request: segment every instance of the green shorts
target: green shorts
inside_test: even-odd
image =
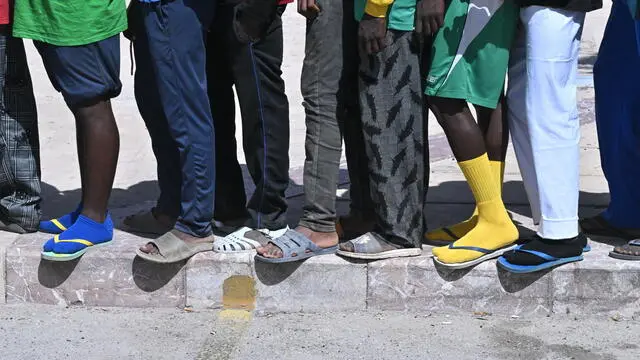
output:
[[[509,57],[509,52],[514,38],[519,17],[519,8],[512,0],[447,0],[447,7],[444,20],[444,25],[437,33],[433,42],[431,67],[427,79],[426,94],[430,96],[463,99],[473,104],[489,108],[495,108],[503,91]]]

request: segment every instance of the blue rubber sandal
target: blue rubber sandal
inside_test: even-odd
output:
[[[497,265],[503,269],[512,273],[520,274],[537,272],[573,262],[581,261],[584,259],[583,255],[575,256],[574,257],[558,258],[538,251],[532,250],[521,249],[521,244],[512,250],[514,251],[525,252],[534,255],[546,261],[544,263],[536,265],[521,265],[513,264],[508,261],[504,257],[500,257],[497,262]],[[591,247],[587,244],[583,249],[583,253],[591,251]]]
[[[109,214],[104,223],[99,223],[82,215],[80,215],[72,226],[68,230],[56,235],[45,243],[41,255],[42,259],[53,261],[68,261],[76,259],[83,255],[89,248],[95,248],[110,244],[113,239],[113,223]]]
[[[82,204],[80,204],[75,211],[68,214],[62,216],[58,218],[45,221],[41,221],[39,225],[39,231],[41,232],[53,234],[60,234],[65,231],[73,225],[79,217],[82,210]]]
[[[282,250],[282,258],[270,258],[264,257],[258,254],[255,257],[256,260],[267,263],[284,263],[300,261],[311,257],[319,255],[334,254],[338,249],[338,245],[327,248],[321,248],[314,243],[308,238],[302,234],[293,230],[287,230],[283,236],[268,241]],[[291,255],[295,253],[295,257]]]

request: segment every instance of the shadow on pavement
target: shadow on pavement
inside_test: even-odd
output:
[[[543,277],[547,274],[551,272],[552,268],[534,273],[524,274],[515,274],[496,266],[499,281],[504,290],[509,293],[515,293],[523,290],[531,285]]]
[[[40,260],[38,268],[38,279],[39,283],[48,288],[56,288],[65,282],[73,272],[81,259],[81,257],[70,261],[60,262],[44,260]]]
[[[146,292],[152,292],[161,288],[171,281],[183,268],[187,264],[187,260],[170,264],[157,264],[146,261],[136,256],[133,261],[131,270],[135,284],[142,290]]]
[[[305,260],[287,263],[272,264],[259,261],[255,261],[255,269],[257,277],[262,284],[269,286],[278,284],[285,280],[295,272],[304,262]]]
[[[43,218],[48,218],[57,217],[72,211],[76,209],[81,200],[81,188],[67,191],[59,191],[56,187],[44,182],[42,184],[42,196],[43,200],[42,205]],[[151,201],[155,201],[159,194],[157,181],[144,181],[136,184],[126,189],[114,188],[112,191],[109,204],[110,209],[116,209]]]
[[[465,276],[478,265],[471,266],[467,268],[461,269],[451,269],[443,266],[437,263],[434,257],[433,262],[434,266],[439,276],[444,280],[448,282],[451,282],[459,280]]]

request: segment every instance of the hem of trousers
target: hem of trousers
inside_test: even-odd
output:
[[[558,240],[572,238],[578,236],[579,230],[578,217],[567,219],[548,219],[542,218],[537,233],[541,237],[546,239]]]

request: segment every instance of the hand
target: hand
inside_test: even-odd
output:
[[[315,0],[298,0],[297,4],[298,6],[298,13],[299,13],[304,16],[308,19],[313,19],[317,16],[320,11],[320,9],[317,4]]]
[[[358,35],[359,46],[361,51],[362,52],[369,55],[374,54],[382,50],[387,46],[386,41],[387,23],[386,18],[379,18],[366,14],[365,13],[359,24]]]
[[[417,5],[417,9],[415,30],[418,35],[426,37],[432,36],[434,34],[443,26],[444,20],[444,15],[445,7],[444,0],[420,0]]]

